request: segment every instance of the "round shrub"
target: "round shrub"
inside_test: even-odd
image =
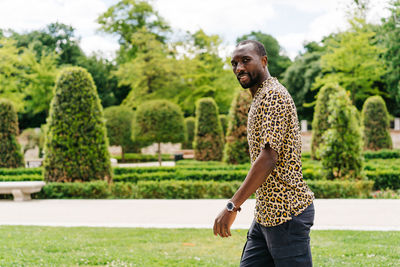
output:
[[[57,182],[85,181],[96,180],[104,180],[111,181],[111,167],[103,111],[92,77],[85,69],[78,67],[69,67],[62,71],[57,79],[48,119],[45,149],[44,172],[46,181]]]
[[[313,117],[312,126],[311,154],[312,159],[320,159],[317,152],[319,147],[322,142],[322,136],[329,127],[328,118],[329,115],[327,102],[331,99],[333,94],[337,92],[339,85],[335,84],[327,84],[321,88],[317,95],[317,98]]]
[[[185,121],[187,133],[187,139],[183,144],[183,148],[188,149],[192,149],[193,147],[194,134],[195,126],[195,118],[193,117],[188,117],[184,119],[186,120]]]
[[[205,161],[221,161],[223,154],[223,145],[224,147],[222,128],[220,121],[218,117],[218,108],[215,102],[212,98],[201,98],[196,104],[196,111],[195,134],[193,146],[194,146],[194,155],[196,160]]]
[[[370,96],[365,102],[362,109],[362,117],[364,137],[364,149],[372,150],[387,149],[392,148],[392,140],[388,129],[390,125],[389,116],[384,100],[379,96]]]
[[[333,179],[337,178],[346,179],[360,179],[363,166],[362,133],[358,118],[358,112],[352,104],[347,92],[342,88],[338,86],[338,92],[332,95],[332,97],[327,105],[328,107],[327,111],[330,114],[328,118],[329,128],[323,135],[323,142],[321,145],[320,152],[322,164],[327,179]]]
[[[136,141],[135,144],[132,140],[132,124],[134,120],[135,113],[131,108],[124,106],[112,106],[104,109],[104,115],[106,123],[107,133],[110,145],[121,146],[122,153],[121,154],[121,159],[124,163],[125,159],[125,154],[128,148],[137,147],[137,150],[139,150],[139,145]]]
[[[24,166],[24,160],[23,156],[21,152],[21,148],[16,138],[19,133],[18,121],[17,114],[11,102],[4,99],[0,99],[0,168],[15,168]]]
[[[151,142],[158,143],[158,148],[159,162],[161,166],[161,153],[160,144],[168,142],[175,143],[184,142],[186,138],[186,132],[183,114],[179,106],[167,100],[154,100],[145,102],[137,107],[136,116],[133,133],[133,139],[142,142]]]
[[[229,115],[229,123],[224,152],[224,162],[231,164],[240,164],[249,162],[249,148],[247,138],[247,123],[248,111],[250,107],[252,100],[250,94],[246,91],[241,91],[233,101],[231,107]]]

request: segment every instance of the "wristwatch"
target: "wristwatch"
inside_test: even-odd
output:
[[[229,200],[226,206],[226,209],[230,212],[234,212],[238,211],[239,212],[241,211],[241,207],[236,207],[232,201],[230,200]]]

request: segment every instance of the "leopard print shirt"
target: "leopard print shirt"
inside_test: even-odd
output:
[[[255,94],[251,104],[248,116],[248,140],[252,165],[261,151],[267,143],[278,153],[278,159],[275,168],[256,192],[255,220],[263,226],[276,226],[292,219],[292,216],[298,215],[310,205],[314,199],[314,195],[303,179],[301,163],[301,138],[299,128],[299,124],[295,105],[291,96],[284,86],[280,84],[276,78],[270,76],[260,87]]]

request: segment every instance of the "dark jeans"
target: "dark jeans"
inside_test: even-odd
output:
[[[266,227],[261,225],[254,221],[253,222],[247,234],[247,241],[244,247],[241,260],[240,267],[277,266],[281,267],[288,266],[293,267],[312,266],[312,258],[311,254],[309,233],[314,221],[314,205],[312,204],[297,216],[293,216],[291,220],[277,226],[271,227]]]

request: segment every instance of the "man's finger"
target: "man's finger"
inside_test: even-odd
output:
[[[216,231],[217,235],[218,235],[222,236],[221,235],[220,229],[221,230],[220,224],[217,220],[216,225]]]
[[[216,227],[217,221],[216,219],[214,222],[213,230],[215,237],[217,234]]]
[[[227,225],[227,230],[228,236],[231,236],[230,226]]]

